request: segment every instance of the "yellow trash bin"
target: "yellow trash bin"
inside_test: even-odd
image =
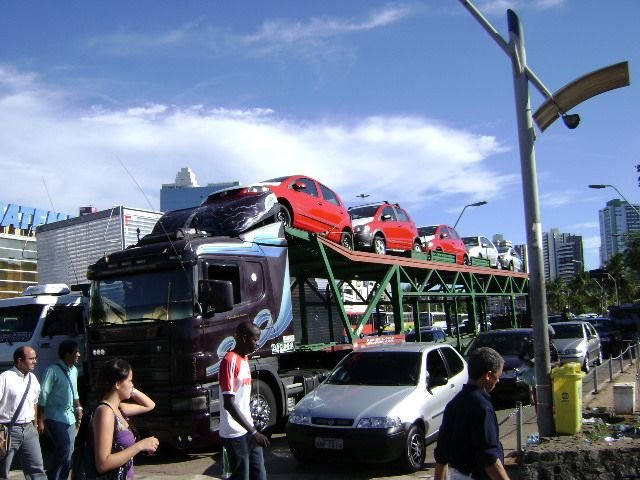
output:
[[[576,362],[570,362],[552,370],[551,375],[553,382],[553,398],[555,410],[554,418],[555,422],[556,433],[561,434],[573,434],[577,433],[581,430],[582,422],[582,380],[585,374],[581,370],[581,365]]]

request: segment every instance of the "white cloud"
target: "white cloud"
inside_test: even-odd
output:
[[[0,118],[4,127],[0,132],[0,164],[3,174],[1,201],[49,209],[48,189],[56,210],[74,214],[79,206],[93,205],[101,209],[120,204],[142,208],[159,208],[159,190],[162,184],[172,182],[180,167],[190,166],[202,183],[233,180],[249,183],[281,175],[303,173],[317,178],[335,189],[347,200],[364,191],[379,199],[402,202],[409,208],[429,199],[461,195],[471,198],[494,198],[507,186],[519,182],[518,175],[504,175],[488,166],[488,158],[507,149],[495,138],[458,130],[423,117],[379,116],[338,123],[302,121],[283,117],[268,109],[229,110],[198,105],[183,107],[155,104],[131,106],[117,110],[100,107],[78,110],[72,107],[73,99],[68,93],[47,90],[28,76],[0,67]],[[136,183],[140,185],[151,205],[138,190]],[[134,178],[130,178],[122,163]]]
[[[241,34],[217,27],[210,27],[203,17],[166,32],[154,33],[133,32],[124,30],[92,38],[87,44],[89,48],[100,50],[108,54],[117,56],[162,55],[185,56],[221,54],[228,55],[268,56],[287,52],[311,60],[319,57],[330,59],[332,55],[348,56],[352,54],[350,48],[330,45],[332,41],[343,36],[386,27],[400,21],[413,13],[414,9],[408,6],[395,6],[372,12],[360,19],[346,19],[335,17],[312,17],[304,21],[294,21],[279,19],[265,21],[255,32]],[[324,50],[318,50],[321,45]]]
[[[548,208],[554,208],[573,203],[575,201],[576,193],[570,190],[565,191],[557,192],[550,192],[540,193],[539,198],[541,205]]]
[[[484,1],[479,1],[475,4],[479,10],[485,14],[489,15],[504,14],[508,8],[515,11],[529,9],[541,10],[563,6],[567,0],[486,0]]]
[[[301,42],[305,43],[309,42],[316,43],[326,38],[365,31],[387,26],[397,22],[410,14],[412,10],[406,6],[398,8],[389,8],[370,14],[367,18],[360,20],[349,20],[327,17],[310,19],[305,22],[291,22],[284,20],[273,20],[265,22],[260,30],[256,33],[245,36],[243,40],[246,44],[297,45]]]
[[[566,227],[566,230],[571,231],[579,230],[592,229],[598,229],[599,227],[599,222],[595,221],[591,222],[586,222],[575,224],[570,225]]]

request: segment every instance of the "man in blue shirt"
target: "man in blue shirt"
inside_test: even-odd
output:
[[[80,356],[77,342],[68,339],[60,344],[58,352],[60,360],[46,369],[43,377],[38,404],[38,430],[48,436],[51,441],[52,450],[46,451],[44,457],[48,480],[66,480],[69,475],[76,431],[76,426],[82,415],[82,409],[80,405],[77,387],[78,372],[76,366]]]
[[[468,359],[469,381],[457,395],[446,406],[434,456],[436,461],[435,480],[446,479],[447,469],[451,470],[449,478],[453,480],[476,479],[509,480],[503,464],[504,460],[503,448],[500,442],[497,419],[489,394],[499,381],[505,360],[494,350],[486,346],[475,350]]]

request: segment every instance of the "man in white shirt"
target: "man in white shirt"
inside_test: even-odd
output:
[[[14,350],[14,367],[0,374],[0,422],[8,426],[10,437],[10,447],[5,458],[0,460],[0,480],[8,479],[12,461],[16,453],[20,454],[21,465],[26,478],[33,480],[46,480],[36,423],[36,408],[40,390],[39,382],[33,372],[37,362],[37,356],[34,348],[24,346]]]
[[[256,350],[261,331],[255,324],[245,321],[238,325],[236,333],[236,344],[233,350],[227,353],[220,364],[219,379],[220,394],[223,399],[223,407],[220,412],[220,429],[219,433],[229,457],[231,472],[230,479],[247,480],[266,480],[266,473],[262,448],[269,445],[269,439],[254,427],[250,409],[251,384],[252,380],[249,366],[248,355]]]

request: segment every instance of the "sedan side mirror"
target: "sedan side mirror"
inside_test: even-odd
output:
[[[435,387],[447,385],[448,381],[448,377],[436,376],[430,376],[428,383],[428,389],[429,391],[433,388]]]
[[[293,184],[292,183],[292,188],[297,191],[301,191],[306,189],[306,184],[301,182],[297,182]]]
[[[385,214],[381,216],[381,220],[386,221],[387,221],[391,219],[391,215],[389,214]]]

